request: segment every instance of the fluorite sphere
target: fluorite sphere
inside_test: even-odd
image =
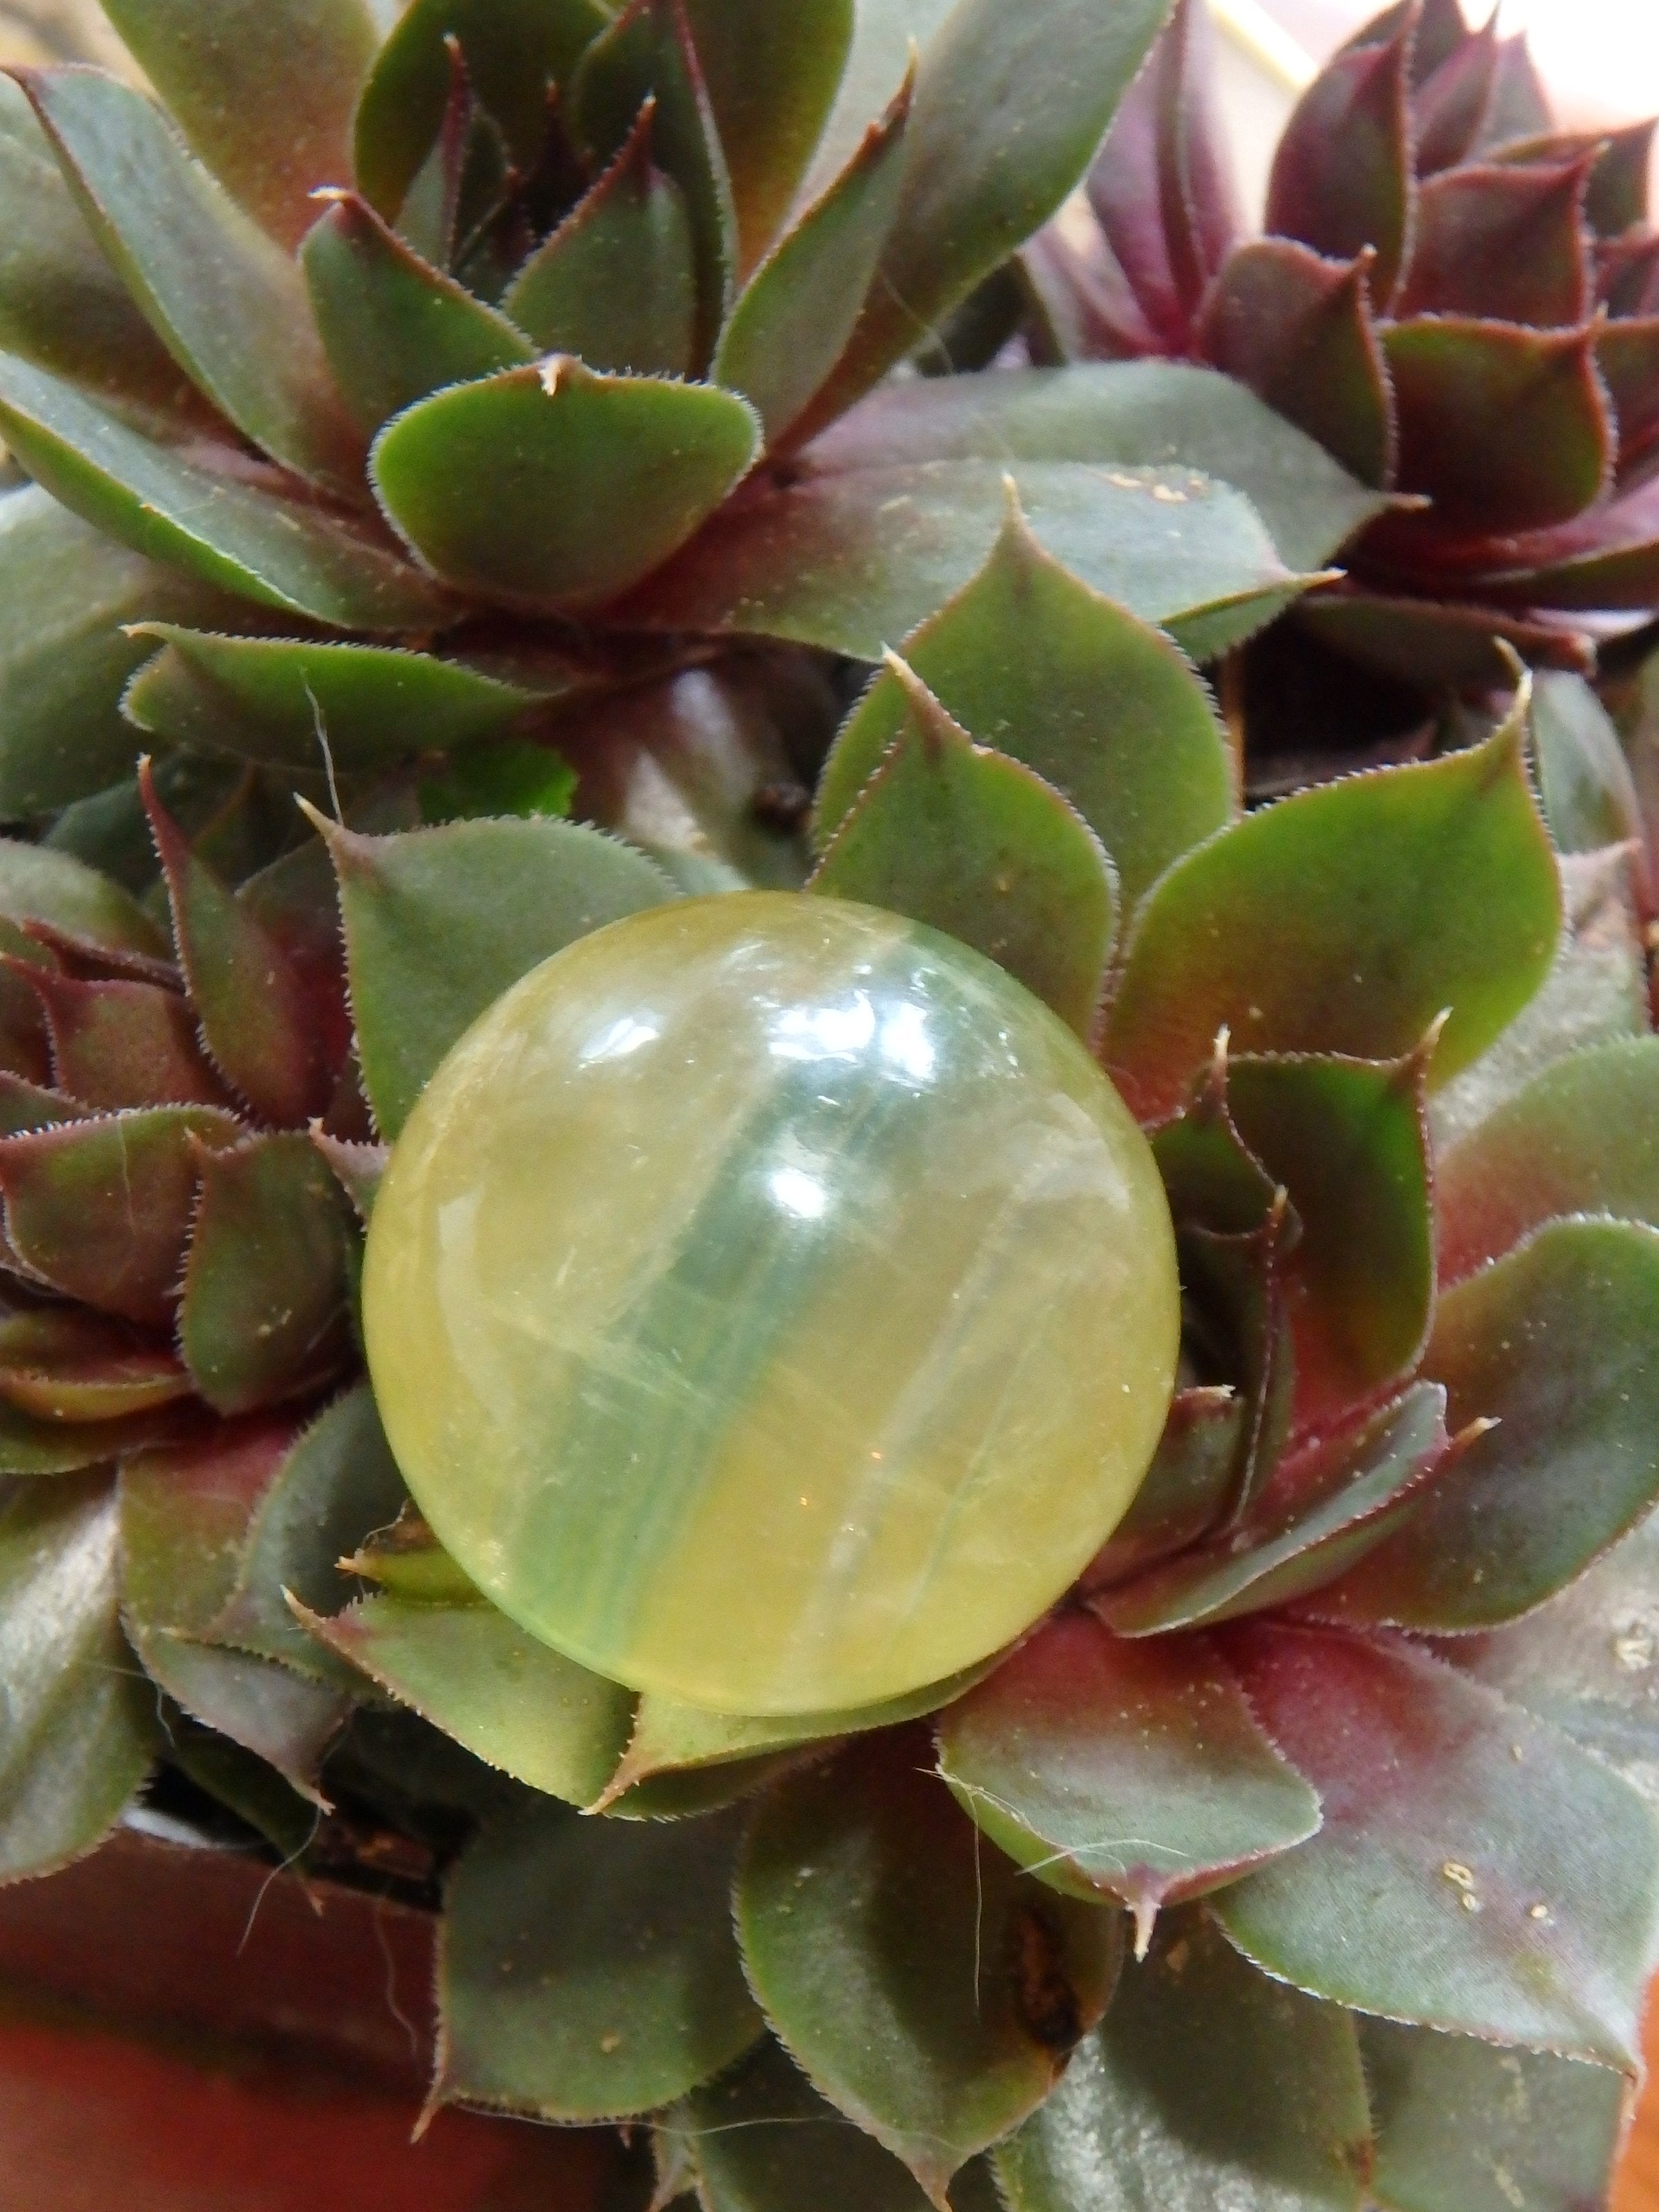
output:
[[[592,934],[536,969],[483,1017],[442,1064],[397,1145],[374,1209],[363,1285],[368,1362],[394,1454],[435,1534],[491,1599],[534,1636],[606,1676],[680,1701],[743,1714],[801,1713],[875,1704],[950,1676],[1016,1638],[1066,1589],[1122,1516],[1155,1449],[1173,1382],[1180,1315],[1173,1235],[1154,1159],[1127,1109],[1075,1036],[1005,972],[949,939],[888,914],[825,897],[750,893],[667,904]]]

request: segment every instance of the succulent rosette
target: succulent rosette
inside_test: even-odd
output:
[[[1346,580],[1297,617],[1315,637],[1410,683],[1491,684],[1498,675],[1492,640],[1504,638],[1534,662],[1589,670],[1597,645],[1648,622],[1659,601],[1659,531],[1653,478],[1659,251],[1648,210],[1651,124],[1595,135],[1560,131],[1521,40],[1467,26],[1458,0],[1426,0],[1382,12],[1334,56],[1302,96],[1273,159],[1262,237],[1244,234],[1219,131],[1203,9],[1182,5],[1119,114],[1089,184],[1086,210],[1048,231],[1025,258],[1054,345],[1066,359],[1184,359],[1226,369],[1313,434],[1365,483],[1405,495],[1344,554]]]
[[[1659,1952],[1659,1102],[1638,790],[1652,748],[1632,694],[1622,737],[1580,676],[1547,672],[1455,748],[1244,807],[1239,737],[1194,666],[1280,611],[1356,528],[1415,526],[1229,374],[1176,361],[879,380],[1052,213],[1085,168],[1164,11],[1080,1],[1023,9],[415,4],[384,45],[348,4],[237,9],[237,39],[206,39],[196,9],[110,6],[196,157],[146,97],[88,71],[38,77],[3,108],[0,176],[29,180],[32,252],[0,264],[0,418],[33,484],[0,502],[3,793],[0,1214],[0,1876],[42,1875],[94,1848],[140,1790],[324,1875],[399,1884],[441,1911],[440,2104],[634,2130],[655,2165],[618,2203],[696,2199],[709,2212],[1097,2212],[1120,2205],[1288,2212],[1576,2212],[1602,2201],[1638,2074],[1639,2008]],[[493,1604],[414,1510],[361,1356],[360,1226],[427,1087],[480,1018],[556,955],[685,897],[756,884],[897,915],[993,960],[1095,1056],[1146,1133],[1181,1265],[1182,1357],[1160,1445],[1128,1514],[1064,1598],[968,1673],[881,1706],[764,1717],[684,1705],[586,1668]]]

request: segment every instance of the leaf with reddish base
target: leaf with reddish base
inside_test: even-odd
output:
[[[1513,667],[1499,641],[1506,642],[1530,665],[1593,672],[1597,659],[1595,640],[1565,617],[1553,622],[1488,606],[1397,597],[1345,586],[1310,597],[1294,615],[1295,624],[1365,665],[1407,684],[1469,691],[1500,691],[1513,682]]]
[[[939,2207],[952,2174],[1042,2102],[1058,2081],[1073,2046],[1103,2015],[1122,1955],[1119,1917],[1034,1882],[999,1855],[981,1853],[976,1831],[927,1766],[927,1740],[901,1732],[875,1736],[830,1765],[783,1782],[762,1802],[738,1874],[735,1907],[748,1975],[777,2033],[817,2087],[906,2163]]]
[[[1619,438],[1619,480],[1621,487],[1631,486],[1647,473],[1654,447],[1659,443],[1659,317],[1608,321],[1601,330],[1596,349],[1597,363],[1611,398]]]
[[[1242,243],[1228,258],[1206,301],[1197,342],[1206,360],[1249,386],[1265,403],[1317,440],[1363,482],[1383,488],[1393,479],[1395,441],[1391,390],[1370,303],[1370,279],[1375,256],[1368,246],[1351,263],[1328,260],[1292,240],[1263,239]]]
[[[1299,1227],[1281,1192],[1261,1227],[1246,1234],[1221,1235],[1200,1228],[1183,1228],[1177,1238],[1188,1340],[1205,1359],[1207,1371],[1224,1376],[1237,1387],[1242,1402],[1242,1442],[1230,1501],[1234,1516],[1241,1516],[1269,1476],[1290,1432],[1296,1382],[1294,1340],[1286,1312],[1286,1268]]]
[[[27,932],[43,925],[66,944],[93,955],[137,955],[149,961],[167,954],[165,935],[134,899],[116,883],[68,853],[8,837],[0,840],[0,917]]]
[[[12,1249],[30,1274],[65,1295],[143,1325],[165,1328],[170,1323],[198,1179],[195,1139],[219,1147],[234,1143],[241,1133],[233,1117],[207,1108],[163,1107],[100,1118],[0,1140],[0,1190],[4,1193],[6,1234]]]
[[[1454,1284],[1510,1249],[1528,1232],[1553,1217],[1602,1212],[1659,1227],[1659,1038],[1643,1036],[1571,1054],[1547,1069],[1451,1148],[1437,1166],[1441,1279]]]
[[[1224,1632],[1224,1646],[1264,1729],[1323,1798],[1324,1826],[1311,1843],[1218,1895],[1211,1907],[1247,1958],[1294,1986],[1358,2010],[1636,2069],[1642,2001],[1659,1948],[1659,1855],[1650,1812],[1622,1780],[1553,1729],[1409,1646],[1252,1623]]]
[[[199,1394],[222,1415],[243,1413],[324,1384],[351,1355],[351,1255],[356,1242],[344,1195],[307,1137],[296,1133],[256,1136],[233,1149],[199,1152],[200,1188],[178,1318],[180,1346]]]
[[[1231,1674],[1205,1638],[1128,1645],[1088,1613],[1065,1613],[1047,1624],[986,1682],[942,1715],[938,1725],[940,1771],[964,1811],[1003,1851],[1055,1889],[1088,1899],[1121,1901],[1135,1915],[1137,1956],[1145,1956],[1162,1908],[1206,1893],[1317,1832],[1320,1802],[1259,1729]]]
[[[295,1439],[292,1421],[266,1419],[218,1425],[198,1441],[161,1448],[125,1461],[120,1474],[122,1603],[126,1631],[151,1677],[193,1716],[265,1759],[315,1802],[323,1752],[345,1717],[346,1702],[337,1691],[261,1658],[214,1649],[189,1640],[208,1629],[232,1590],[252,1521]]]
[[[1143,1121],[1172,1113],[1224,1026],[1247,1051],[1316,1052],[1383,1060],[1411,1055],[1437,1015],[1451,1008],[1430,1076],[1441,1083],[1475,1060],[1525,1006],[1548,972],[1559,935],[1561,908],[1556,864],[1525,774],[1523,707],[1487,744],[1428,764],[1372,772],[1299,794],[1229,828],[1172,868],[1146,902],[1130,939],[1102,1054]]]
[[[202,1104],[232,1109],[234,1102],[198,1049],[197,1027],[189,1007],[177,991],[133,981],[78,981],[55,971],[14,965],[9,972],[27,979],[44,1005],[51,1037],[54,1085],[89,1108],[111,1110],[162,1104]]]
[[[1129,1580],[1145,1567],[1202,1539],[1218,1521],[1232,1498],[1246,1442],[1246,1402],[1230,1387],[1203,1387],[1182,1391],[1175,1398],[1157,1454],[1126,1516],[1080,1580],[1084,1591],[1102,1591]]]
[[[191,1394],[192,1385],[171,1349],[140,1337],[130,1329],[76,1309],[52,1308],[15,1312],[0,1320],[0,1400],[25,1413],[50,1423],[130,1423],[130,1417],[171,1405]]]
[[[814,891],[895,910],[965,942],[1005,968],[1087,1040],[1097,1014],[1116,922],[1116,875],[1097,837],[1066,799],[1030,768],[975,743],[897,655],[889,655],[888,672],[904,689],[908,723],[840,826],[811,884]]]
[[[1158,1637],[1175,1630],[1209,1625],[1277,1607],[1320,1589],[1398,1528],[1418,1495],[1441,1474],[1449,1448],[1443,1423],[1444,1392],[1433,1385],[1419,1384],[1390,1406],[1302,1450],[1276,1468],[1249,1518],[1231,1538],[1219,1538],[1166,1562],[1127,1586],[1098,1595],[1095,1608],[1109,1626],[1125,1638]]]
[[[1206,7],[1180,0],[1173,16],[1121,102],[1088,183],[1088,197],[1108,245],[1154,331],[1158,352],[1184,355],[1202,297],[1243,227],[1214,99],[1212,26]]]
[[[1408,252],[1415,194],[1407,100],[1412,24],[1406,21],[1387,44],[1350,50],[1331,64],[1305,93],[1280,138],[1270,181],[1266,223],[1267,232],[1299,240],[1328,257],[1349,262],[1368,246],[1377,254],[1376,293],[1379,306],[1387,307]]]
[[[1469,165],[1430,179],[1419,190],[1413,252],[1393,307],[1395,316],[1454,315],[1535,325],[1577,325],[1589,313],[1593,298],[1593,270],[1583,211],[1590,163],[1581,158],[1553,166],[1517,167]]]
[[[1402,1529],[1314,1602],[1321,1616],[1456,1633],[1517,1620],[1568,1585],[1659,1503],[1659,1369],[1652,1357],[1653,1315],[1659,1310],[1659,1231],[1632,1224],[1584,1219],[1549,1223],[1504,1259],[1443,1297],[1424,1370],[1446,1384],[1453,1428],[1482,1418],[1496,1424],[1448,1469]]]
[[[256,1112],[278,1125],[302,1122],[325,1104],[331,1085],[309,1024],[301,983],[277,942],[190,845],[160,803],[148,761],[140,763],[140,786],[167,885],[178,952],[208,1050],[224,1076]]]
[[[1435,504],[1427,515],[1396,514],[1376,525],[1367,542],[1367,560],[1384,573],[1407,551],[1460,529],[1520,532],[1565,523],[1595,502],[1610,480],[1615,434],[1595,364],[1597,327],[1547,331],[1449,316],[1390,325],[1382,342],[1398,408],[1401,488],[1428,495]]]
[[[1458,557],[1480,565],[1477,589],[1499,603],[1586,610],[1649,609],[1659,590],[1659,475],[1578,519],[1548,531],[1454,549]]]
[[[1361,2212],[1371,2150],[1365,2081],[1351,2017],[1273,1982],[1238,1958],[1205,1917],[1193,1911],[1170,1926],[1143,1966],[1129,1969],[1103,2027],[1079,2051],[1064,2081],[1041,2111],[994,2154],[1000,2191],[1012,2212]]]

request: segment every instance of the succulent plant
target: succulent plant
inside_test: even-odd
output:
[[[1559,130],[1522,38],[1468,27],[1457,0],[1392,6],[1356,34],[1310,85],[1285,129],[1272,168],[1263,237],[1243,234],[1217,120],[1203,8],[1183,3],[1120,112],[1090,180],[1086,210],[1049,229],[1025,256],[1053,343],[1066,359],[1165,358],[1210,363],[1242,380],[1371,484],[1405,495],[1344,554],[1346,580],[1301,612],[1298,628],[1411,683],[1492,684],[1499,637],[1534,662],[1590,670],[1597,644],[1649,622],[1659,603],[1659,510],[1653,485],[1659,394],[1659,244],[1649,221],[1650,123],[1595,135]]]
[[[33,485],[0,495],[0,1879],[44,1874],[96,1846],[140,1790],[321,1875],[401,1884],[442,1911],[439,2104],[635,2130],[655,2155],[635,2199],[726,2212],[1095,2212],[1121,2204],[1261,2212],[1576,2212],[1601,2202],[1638,2071],[1638,2009],[1659,1952],[1659,1058],[1644,928],[1656,718],[1637,679],[1603,707],[1579,675],[1547,672],[1438,752],[1244,808],[1238,735],[1195,667],[1279,614],[1383,501],[1257,395],[1213,368],[1164,361],[934,376],[900,367],[1065,198],[1164,11],[1097,0],[940,6],[416,0],[383,44],[349,0],[270,0],[212,39],[186,0],[109,0],[195,157],[147,97],[88,71],[46,74],[0,109],[0,179],[21,246],[0,267],[0,421]],[[828,936],[833,902],[925,945],[1064,1049],[1149,1170],[1139,1219],[1145,1298],[1179,1261],[1180,1369],[1140,1385],[1162,1441],[1126,1515],[1056,1601],[949,1680],[848,1710],[728,1711],[613,1679],[508,1615],[416,1510],[393,1449],[404,1387],[377,1350],[409,1316],[358,1238],[423,1100],[454,1097],[455,1050],[666,927]],[[735,1401],[750,1370],[729,1346],[811,1323],[710,1272],[700,1333],[668,1348]],[[1122,1255],[1047,1289],[1036,1318],[1075,1345],[1138,1285]],[[760,1541],[717,1564],[734,1648]],[[599,1522],[586,1568],[637,1571],[640,1546]],[[815,1364],[854,1429],[875,1381]],[[750,1468],[757,1526],[794,1464]],[[606,1246],[605,1185],[583,1196],[588,1249]],[[651,1009],[623,1004],[611,1048],[632,1048]],[[737,1020],[696,1040],[718,1075]]]

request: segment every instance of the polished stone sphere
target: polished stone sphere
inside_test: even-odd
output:
[[[368,1362],[393,1452],[437,1536],[491,1599],[536,1638],[623,1684],[732,1713],[800,1713],[874,1704],[951,1675],[1013,1640],[1065,1591],[1124,1514],[1161,1434],[1176,1358],[1180,1302],[1171,1227],[1152,1154],[1119,1097],[1071,1030],[1002,970],[948,938],[886,913],[815,896],[750,893],[666,904],[588,936],[536,969],[480,1018],[441,1066],[397,1145],[374,1209],[363,1287]]]

